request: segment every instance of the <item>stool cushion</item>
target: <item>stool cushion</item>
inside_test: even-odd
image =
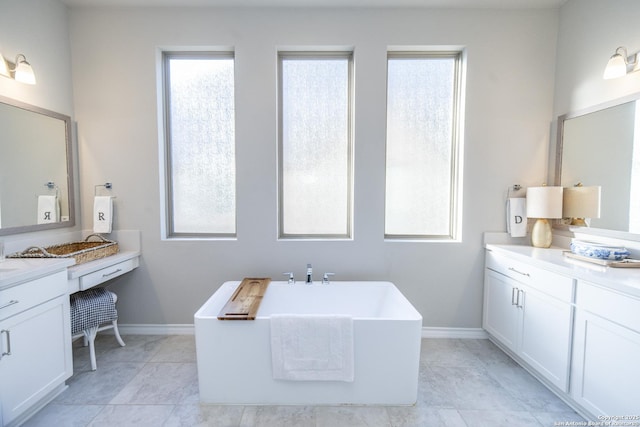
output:
[[[96,327],[104,323],[111,322],[117,319],[117,312],[114,301],[110,292],[104,288],[92,288],[85,291],[78,292],[70,295],[71,317],[72,334],[78,333],[93,327]]]

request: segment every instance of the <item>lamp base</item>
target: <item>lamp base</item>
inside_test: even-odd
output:
[[[540,218],[535,222],[531,232],[531,240],[532,246],[542,248],[549,248],[551,245],[553,236],[551,226],[547,219]]]
[[[575,226],[579,226],[588,227],[588,225],[585,220],[584,218],[572,218],[570,225]]]

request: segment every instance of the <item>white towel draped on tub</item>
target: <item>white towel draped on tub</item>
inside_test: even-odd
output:
[[[53,195],[38,195],[37,214],[37,224],[55,223],[59,222],[59,208],[58,197]]]
[[[94,199],[94,211],[93,218],[94,224],[93,233],[111,233],[112,229],[112,222],[113,210],[112,197],[108,196],[96,196]]]
[[[306,381],[338,381],[353,382],[354,378],[353,333],[353,320],[350,316],[336,315],[272,315],[270,319],[273,378],[283,380]]]

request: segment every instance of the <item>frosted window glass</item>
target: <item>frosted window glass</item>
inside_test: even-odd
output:
[[[348,236],[350,232],[350,179],[349,90],[349,58],[293,58],[281,57],[281,64],[281,228],[281,235],[297,235]]]
[[[235,157],[234,80],[234,59],[228,57],[169,58],[168,66],[169,84],[169,110],[171,210],[172,232],[191,234],[236,234]]]
[[[453,176],[453,143],[456,57],[401,57],[388,58],[386,175],[385,230],[386,236],[451,236]]]

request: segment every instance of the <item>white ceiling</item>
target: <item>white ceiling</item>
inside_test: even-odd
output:
[[[201,6],[224,7],[377,7],[413,7],[436,8],[482,8],[486,9],[495,8],[501,9],[544,8],[557,8],[563,5],[567,0],[61,0],[65,4],[72,6],[129,6],[142,7],[165,6]]]

